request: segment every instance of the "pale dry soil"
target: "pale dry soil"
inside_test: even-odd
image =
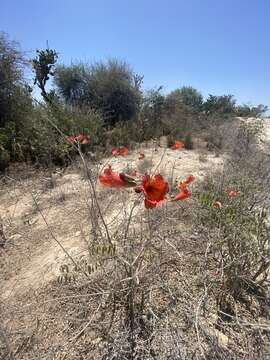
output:
[[[79,255],[86,251],[86,244],[90,230],[87,218],[87,205],[89,205],[89,185],[81,169],[75,167],[64,172],[54,171],[51,178],[47,173],[39,174],[23,180],[8,179],[8,184],[2,186],[0,194],[0,212],[6,236],[6,245],[2,252],[2,275],[1,298],[3,302],[8,301],[19,293],[27,292],[30,288],[35,289],[40,288],[59,275],[59,268],[66,255],[53,237],[57,239],[71,256]],[[195,144],[195,150],[173,150],[163,147],[162,140],[160,144],[144,144],[148,147],[140,147],[125,157],[108,157],[98,164],[100,173],[108,163],[112,166],[113,170],[128,172],[135,168],[141,172],[160,173],[166,177],[172,187],[176,189],[177,183],[192,173],[196,178],[195,186],[208,173],[222,167],[224,160],[223,156],[218,157],[214,154],[204,150],[205,144],[201,143]],[[118,191],[103,188],[97,183],[97,192],[102,194],[104,201],[104,211],[106,222],[116,227],[125,211],[121,204],[123,200],[138,198],[132,189],[125,190]],[[145,155],[145,160],[139,162],[138,155],[142,151]],[[143,202],[136,211],[143,210]],[[178,206],[173,203],[169,206]],[[94,166],[89,162],[90,167]]]
[[[38,338],[40,330],[44,338],[48,337],[48,344],[44,345],[41,341],[40,350],[44,347],[45,359],[49,359],[48,350],[53,341],[57,356],[52,355],[51,359],[76,359],[70,351],[77,339],[71,338],[71,344],[63,343],[63,333],[67,331],[68,325],[62,326],[57,336],[54,331],[57,327],[57,322],[54,318],[54,309],[43,313],[42,307],[37,317],[29,309],[34,306],[36,293],[38,305],[43,292],[45,301],[48,285],[55,282],[60,274],[60,266],[67,262],[66,252],[75,259],[83,257],[87,250],[92,238],[89,214],[90,199],[88,182],[81,164],[78,162],[66,169],[53,169],[52,174],[48,171],[35,171],[30,167],[13,172],[1,183],[0,194],[0,218],[3,225],[5,241],[4,247],[0,248],[0,303],[5,326],[16,330],[11,336],[16,337],[15,355],[21,356],[22,348],[27,349],[24,359],[28,359],[27,348],[32,346],[33,334]],[[125,157],[109,157],[95,164],[87,159],[87,163],[96,178],[109,163],[115,171],[128,173],[135,169],[141,173],[147,172],[151,174],[161,173],[169,183],[172,195],[177,192],[177,184],[187,176],[193,174],[197,180],[192,185],[192,190],[196,190],[200,182],[208,175],[222,169],[227,156],[223,153],[219,154],[206,151],[206,142],[201,139],[195,139],[194,150],[174,151],[166,147],[166,139],[162,139],[157,143],[150,142],[138,146]],[[144,208],[143,197],[130,189],[108,189],[101,187],[97,180],[96,188],[104,218],[111,232],[118,229],[127,218],[132,205],[136,199],[141,199],[134,212],[147,216],[147,212]],[[208,329],[209,336],[217,337],[218,344],[225,348],[228,346],[230,336],[225,334],[213,327]],[[270,122],[264,123],[264,131],[258,145],[262,147],[265,152],[269,152]],[[61,288],[60,283],[58,288],[52,286],[49,300],[63,296],[67,298],[70,290],[68,286]],[[186,250],[187,243],[182,242],[179,247],[183,249],[183,258],[188,269],[188,256],[197,257]],[[190,311],[190,300],[188,296],[185,312],[175,315],[177,321]],[[225,126],[224,130],[228,136],[228,141],[236,133],[234,128]],[[246,350],[245,357],[253,349],[253,344],[246,343]],[[168,207],[178,209],[181,203],[167,203]],[[78,343],[78,352],[84,353],[83,341]],[[138,161],[139,152],[145,153],[145,161]],[[200,252],[195,240],[189,237],[189,242],[194,242],[193,247]],[[81,298],[78,310],[90,304],[84,304]],[[67,310],[59,308],[60,314],[70,311],[70,306]],[[67,352],[57,351],[57,347],[62,348],[67,347]],[[207,319],[214,324],[217,318]],[[188,224],[178,224],[183,229]],[[181,289],[184,298],[186,289]],[[78,305],[75,301],[74,306],[77,310]],[[6,308],[10,312],[5,316]],[[193,200],[188,198],[186,203]],[[239,334],[239,341],[243,340]],[[231,350],[235,346],[230,344]],[[195,337],[191,342],[196,342]],[[162,341],[157,345],[162,346]]]

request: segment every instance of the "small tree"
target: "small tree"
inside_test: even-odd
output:
[[[54,75],[53,69],[57,61],[58,56],[55,50],[47,48],[46,50],[36,50],[37,54],[36,58],[32,60],[33,69],[35,73],[35,77],[34,82],[40,88],[42,96],[46,102],[51,103],[54,95],[54,92],[47,93],[45,88],[46,84],[49,79],[49,77]]]
[[[188,86],[184,86],[184,87],[175,90],[170,93],[166,98],[167,106],[172,109],[182,104],[182,105],[187,106],[192,110],[197,112],[201,111],[203,103],[203,97],[201,93],[199,91],[192,87]]]
[[[116,59],[112,59],[105,63],[100,62],[90,66],[82,64],[68,66],[62,65],[56,68],[54,79],[58,92],[66,102],[66,103],[82,107],[89,107],[101,111],[108,125],[113,125],[118,121],[125,121],[134,117],[138,112],[141,100],[140,86],[143,78],[134,74],[129,65]]]
[[[143,118],[151,121],[152,120],[156,121],[161,119],[163,115],[165,103],[165,98],[163,94],[161,93],[162,87],[163,86],[161,86],[156,89],[152,89],[148,91],[145,93],[143,98],[141,110],[141,114]]]

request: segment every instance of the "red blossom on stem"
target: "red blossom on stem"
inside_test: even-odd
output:
[[[117,156],[115,155],[125,156],[127,155],[129,151],[127,147],[123,146],[121,147],[113,147],[112,150],[112,155]]]
[[[81,132],[79,135],[75,136],[71,136],[67,137],[66,141],[70,143],[71,144],[79,144],[77,143],[81,144],[86,145],[90,143],[89,138],[88,140],[87,136],[83,135]]]
[[[168,183],[164,181],[163,177],[159,174],[151,177],[148,175],[144,175],[142,178],[142,182],[141,186],[136,187],[135,190],[137,192],[143,192],[145,196],[145,207],[149,209],[161,206],[166,202],[166,194],[168,193],[169,189]]]
[[[192,192],[188,189],[188,185],[195,180],[195,177],[193,175],[189,175],[186,179],[182,181],[179,185],[180,192],[171,200],[173,201],[177,201],[184,200],[192,196]]]
[[[105,169],[104,170],[103,174],[99,176],[99,180],[103,186],[114,188],[129,187],[133,187],[137,185],[137,184],[134,178],[123,173],[118,173],[113,171],[110,165]]]
[[[183,148],[184,147],[184,143],[182,141],[176,140],[174,145],[172,147],[173,150],[179,150]]]

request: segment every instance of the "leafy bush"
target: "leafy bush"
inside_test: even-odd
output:
[[[130,67],[125,63],[114,59],[104,63],[102,62],[89,66],[82,64],[68,66],[62,65],[57,67],[55,72],[54,81],[59,93],[64,99],[69,104],[96,109],[102,112],[106,123],[113,126],[117,121],[124,121],[129,120],[135,116],[138,112],[141,98],[140,88],[141,78],[134,74]]]
[[[175,90],[168,94],[166,98],[166,103],[168,108],[173,110],[174,109],[181,104],[189,107],[189,109],[198,112],[202,110],[203,101],[203,97],[201,93],[199,91],[192,87],[188,86],[184,86],[184,87]]]
[[[235,112],[237,116],[242,117],[261,117],[268,111],[268,107],[264,105],[260,104],[258,106],[254,106],[252,107],[246,104],[242,105],[237,106]]]
[[[269,243],[270,229],[266,222],[269,210],[269,183],[268,170],[270,165],[268,156],[255,147],[255,136],[259,135],[260,125],[242,123],[235,138],[238,154],[232,149],[230,158],[225,165],[223,172],[214,174],[206,179],[201,186],[201,190],[197,194],[200,206],[195,213],[196,223],[207,236],[211,249],[209,253],[210,260],[215,269],[216,278],[223,291],[223,300],[220,304],[222,311],[233,315],[227,306],[227,294],[231,294],[237,300],[251,305],[251,297],[255,298],[259,305],[265,301],[267,292],[267,279],[270,261],[269,256]]]
[[[192,150],[194,146],[191,133],[187,133],[187,134],[184,139],[185,148],[189,150]]]
[[[216,113],[229,114],[234,113],[235,109],[236,100],[235,100],[233,95],[225,95],[219,96],[209,95],[209,96],[206,100],[203,105],[203,109],[208,113]]]
[[[0,144],[0,171],[2,171],[6,169],[8,167],[10,159],[10,156],[7,150],[5,150]]]
[[[0,146],[2,149],[2,157],[5,157],[5,165],[8,159],[17,160],[17,139],[24,126],[25,120],[31,113],[33,108],[30,93],[30,88],[28,87],[24,78],[24,70],[26,62],[19,48],[17,43],[10,41],[6,35],[2,34],[0,36]]]

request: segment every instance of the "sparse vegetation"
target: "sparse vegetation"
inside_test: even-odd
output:
[[[251,108],[237,106],[233,95],[204,97],[193,87],[182,87],[165,96],[160,88],[142,93],[142,77],[135,74],[127,64],[115,60],[95,64],[57,65],[57,52],[50,49],[38,51],[33,63],[36,83],[40,89],[44,102],[32,99],[23,75],[24,60],[17,46],[2,35],[0,39],[0,82],[4,82],[8,71],[7,88],[0,88],[0,171],[5,169],[1,176],[0,239],[1,295],[0,359],[24,360],[45,359],[77,360],[82,359],[121,360],[158,359],[268,359],[270,337],[269,310],[270,233],[269,162],[268,149],[270,138],[261,143],[262,132],[267,128],[264,121],[237,119],[236,115],[259,117],[267,109],[261,105]],[[48,92],[46,85],[51,77],[56,86]]]

